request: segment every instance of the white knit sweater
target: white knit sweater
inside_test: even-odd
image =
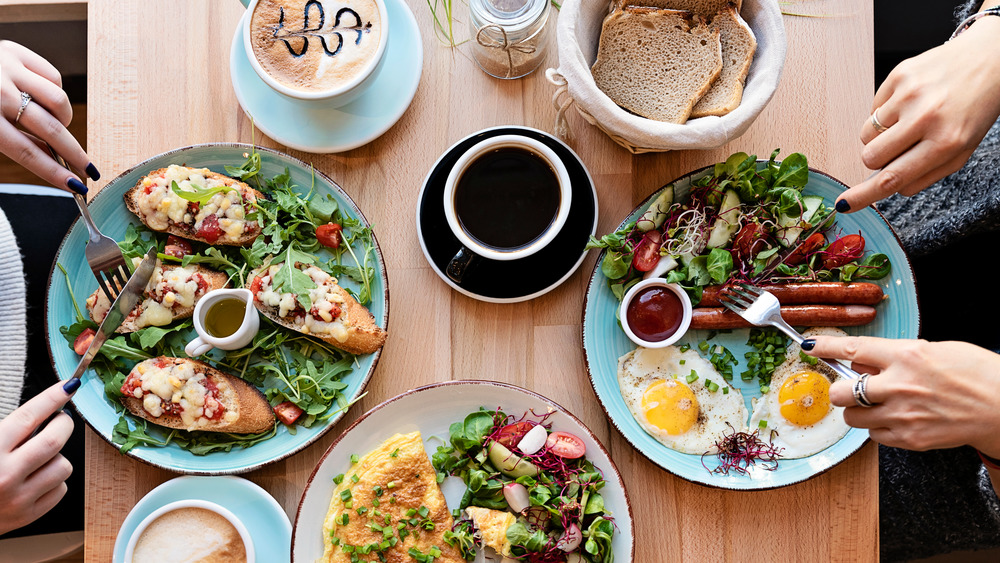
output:
[[[16,240],[5,215],[0,209],[0,420],[18,407],[24,380],[27,345],[26,336],[26,289],[21,256]]]

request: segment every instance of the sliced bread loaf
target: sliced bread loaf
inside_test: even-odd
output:
[[[711,28],[690,12],[643,7],[627,6],[608,15],[603,22],[597,58],[591,70],[598,87],[620,106],[642,117],[673,123],[685,123],[695,103],[707,92],[722,70],[722,55],[719,31]]]
[[[756,49],[756,41],[752,30],[740,16],[734,5],[729,5],[713,18],[710,25],[712,29],[719,31],[721,40],[723,64],[721,73],[708,92],[697,102],[692,111],[690,118],[708,116],[722,116],[737,108],[741,102],[744,84]]]

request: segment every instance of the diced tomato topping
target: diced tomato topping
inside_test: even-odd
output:
[[[198,287],[196,291],[201,294],[203,294],[209,290],[209,284],[205,277],[197,274],[193,276],[197,281]]]
[[[79,355],[84,355],[88,349],[96,334],[95,330],[91,328],[86,328],[78,335],[73,344],[74,351]]]
[[[191,214],[193,215],[197,214],[200,204],[199,204],[195,202],[189,202],[187,207],[187,211]]]
[[[316,228],[316,235],[317,239],[321,244],[330,248],[339,248],[342,236],[342,226],[336,223],[327,223]]]
[[[203,220],[200,228],[196,234],[210,243],[215,243],[222,234],[222,230],[219,226],[219,221],[217,215],[211,214]]]
[[[292,425],[304,412],[300,407],[289,401],[285,401],[273,407],[275,414],[280,421],[286,425]]]
[[[136,372],[131,372],[123,383],[120,392],[129,397],[134,397],[134,391],[136,388],[141,386],[141,381]]]
[[[254,296],[254,299],[259,301],[258,294],[261,290],[263,282],[261,276],[256,276],[252,281],[250,286],[250,290]]]
[[[333,306],[330,312],[331,315],[335,318],[339,317],[342,311],[342,309],[339,305],[335,304],[333,304]]]
[[[151,185],[147,185],[144,189],[144,193],[148,195],[149,194],[150,194],[152,190],[152,186]]]

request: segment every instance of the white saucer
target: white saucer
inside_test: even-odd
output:
[[[254,71],[247,58],[242,36],[242,24],[238,26],[232,44],[230,61],[231,81],[241,107],[252,120],[255,127],[273,139],[292,149],[315,153],[330,153],[346,151],[367,144],[381,135],[399,120],[412,101],[420,80],[423,59],[422,40],[413,13],[403,0],[386,0],[391,32],[382,69],[367,91],[360,97],[347,105],[337,108],[330,107],[322,102],[293,100],[279,94],[266,85]]]

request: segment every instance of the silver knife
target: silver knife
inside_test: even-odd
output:
[[[832,219],[837,213],[836,209],[832,209],[829,214],[825,217],[817,224],[812,226],[808,231],[804,231],[800,236],[797,244],[793,247],[787,249],[775,256],[775,259],[754,279],[761,280],[766,280],[769,275],[793,253],[801,247],[809,237],[818,232],[821,232],[833,225]]]
[[[80,378],[87,369],[99,350],[110,336],[119,328],[124,320],[140,301],[154,271],[157,259],[157,249],[154,245],[147,253],[111,306],[105,318],[100,325],[94,338],[70,379]]]

